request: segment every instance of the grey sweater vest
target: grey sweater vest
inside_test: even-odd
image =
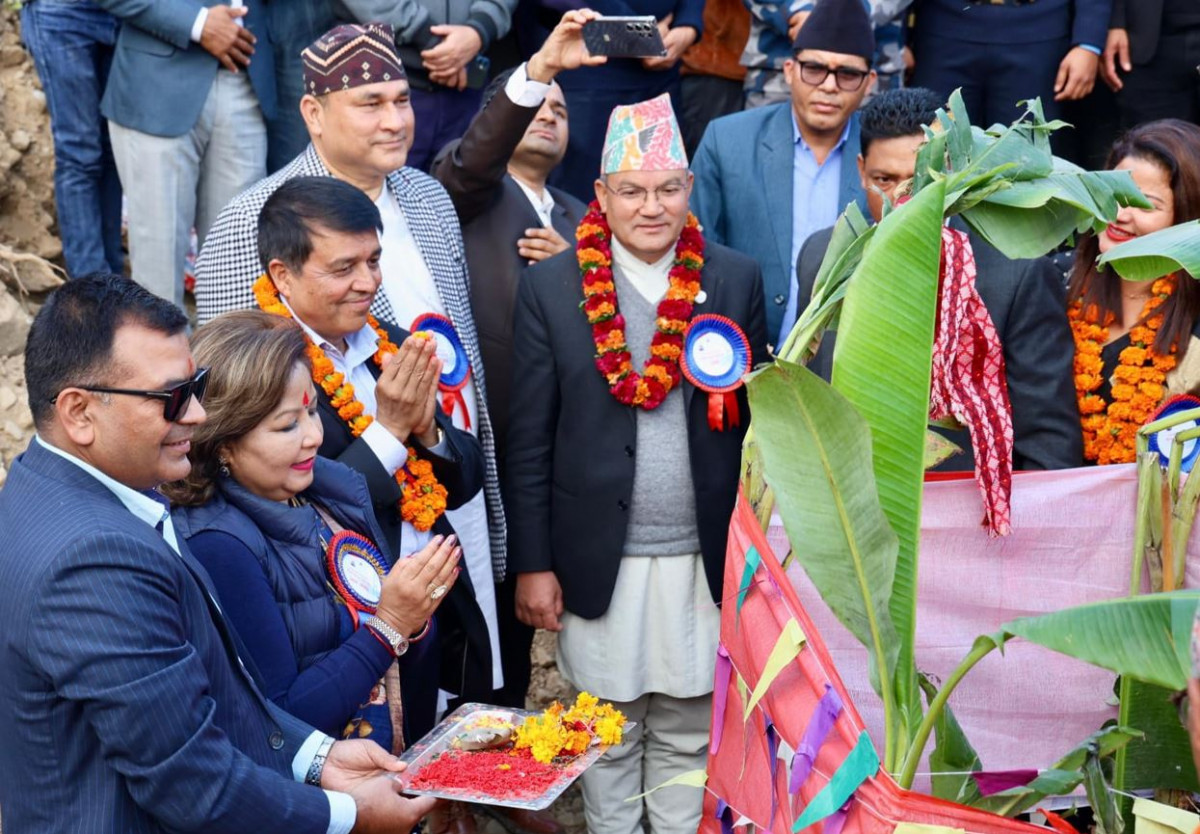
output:
[[[671,391],[659,407],[651,411],[636,408],[636,444],[635,467],[629,525],[624,550],[628,556],[662,556],[698,553],[700,549],[696,519],[695,496],[690,466],[688,434],[683,393],[677,388]],[[652,304],[614,267],[614,277],[620,308],[626,322],[626,337],[635,370],[640,371],[649,356],[650,342],[656,332],[657,302]]]

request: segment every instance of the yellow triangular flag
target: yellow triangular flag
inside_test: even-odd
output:
[[[965,834],[964,829],[944,826],[931,825],[906,822],[900,822],[895,828],[893,834]]]
[[[760,678],[744,709],[744,721],[747,720],[754,707],[765,694],[768,688],[785,666],[796,658],[806,639],[796,619],[790,619],[785,625],[775,645],[765,664]]]
[[[640,799],[663,788],[675,785],[702,788],[706,787],[707,775],[705,768],[682,773],[643,793],[627,798],[624,802],[632,802]]]

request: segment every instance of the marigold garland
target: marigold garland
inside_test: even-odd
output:
[[[1129,332],[1130,345],[1121,351],[1118,365],[1112,373],[1112,402],[1108,403],[1096,392],[1103,383],[1103,362],[1101,354],[1115,316],[1109,312],[1101,324],[1095,306],[1084,312],[1081,302],[1075,302],[1067,311],[1075,342],[1074,377],[1084,442],[1084,457],[1101,465],[1132,462],[1136,457],[1136,437],[1138,429],[1145,423],[1164,396],[1166,375],[1177,363],[1177,345],[1173,344],[1167,356],[1156,353],[1152,347],[1164,317],[1161,313],[1153,314],[1171,295],[1176,285],[1174,275],[1153,282],[1151,296],[1144,306],[1137,323]]]
[[[658,407],[681,379],[679,359],[683,349],[683,334],[691,317],[695,299],[700,290],[700,272],[704,263],[704,240],[695,216],[689,212],[685,225],[676,244],[674,260],[669,272],[669,288],[657,307],[656,332],[651,341],[650,354],[640,375],[634,371],[626,340],[625,321],[619,310],[612,270],[611,229],[597,202],[593,201],[577,229],[577,259],[581,270],[584,299],[581,306],[592,328],[597,367],[608,382],[612,393],[620,403],[652,410]]]
[[[540,714],[528,717],[516,729],[515,750],[529,750],[534,759],[545,764],[560,756],[578,756],[594,743],[613,745],[621,742],[626,717],[609,703],[601,705],[596,697],[581,691],[572,707],[566,709],[557,701]]]
[[[413,447],[406,445],[407,461],[394,475],[403,492],[399,505],[401,517],[419,531],[428,531],[446,509],[447,490],[437,480],[430,463],[417,457]],[[338,371],[320,347],[308,340],[307,354],[311,362],[313,380],[329,398],[331,404],[357,439],[375,420],[372,416],[364,413],[364,406],[355,396],[353,385]],[[289,319],[295,318],[280,298],[277,289],[269,277],[265,274],[258,278],[253,287],[254,295],[259,307],[267,313]],[[367,322],[378,337],[377,348],[372,360],[381,368],[386,356],[397,352],[399,348],[392,342],[373,316],[368,314]]]

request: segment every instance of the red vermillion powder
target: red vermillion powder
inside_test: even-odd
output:
[[[424,766],[410,782],[412,788],[420,790],[465,790],[479,792],[496,798],[509,799],[531,798],[542,795],[562,776],[562,769],[536,761],[525,751],[518,753],[495,751],[445,751]]]

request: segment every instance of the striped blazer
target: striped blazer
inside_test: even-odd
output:
[[[133,516],[110,490],[82,469],[34,443],[14,463],[0,498],[0,723],[0,809],[4,830],[13,832],[115,834],[174,831],[281,832],[325,832],[331,808],[323,792],[293,780],[292,759],[313,730],[265,700],[240,661],[236,639],[218,609],[208,576],[182,544],[177,555],[155,529]]]
[[[389,174],[386,183],[401,209],[434,280],[438,294],[466,350],[475,386],[479,422],[478,435],[485,457],[485,494],[488,516],[493,570],[496,582],[504,579],[506,559],[506,528],[495,457],[495,439],[488,409],[484,369],[470,300],[469,277],[459,221],[446,190],[430,176],[406,166]],[[282,169],[249,188],[223,209],[206,239],[196,264],[196,295],[198,319],[201,324],[223,312],[255,307],[251,285],[263,271],[257,248],[258,216],[267,199],[283,182],[299,176],[332,176],[311,144],[306,151]],[[405,329],[412,323],[399,321],[384,292],[378,292],[371,309],[376,318]]]

